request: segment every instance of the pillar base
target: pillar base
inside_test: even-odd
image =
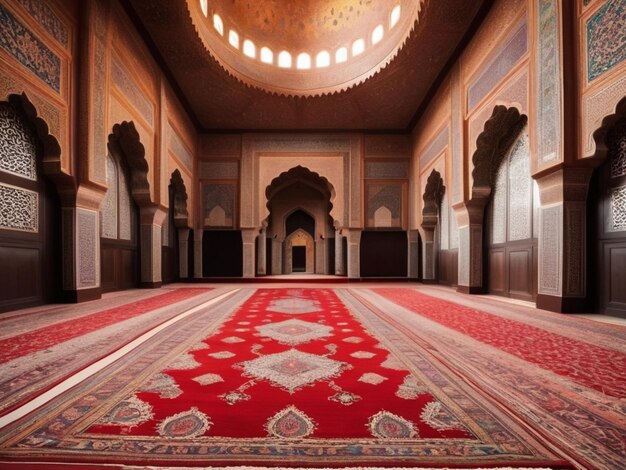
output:
[[[65,303],[80,303],[93,300],[99,300],[102,296],[101,287],[96,287],[94,288],[75,290],[64,290],[61,295],[62,299],[61,300]]]
[[[139,286],[141,288],[151,289],[154,288],[159,288],[163,285],[161,281],[142,281]]]
[[[474,295],[486,294],[484,287],[474,286],[462,286],[458,285],[456,289],[459,293]]]
[[[559,313],[583,313],[593,311],[589,307],[588,302],[585,298],[573,297],[561,297],[542,294],[538,294],[536,300],[536,308]]]

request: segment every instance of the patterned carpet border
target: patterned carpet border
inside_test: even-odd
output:
[[[372,292],[362,291],[359,296],[382,318],[392,323],[413,341],[429,350],[431,354],[485,393],[492,397],[538,432],[546,441],[561,449],[571,460],[579,462],[580,468],[602,468],[609,469],[622,468],[626,458],[626,401],[606,395],[544,369],[537,365],[478,341],[470,336],[400,306]]]
[[[139,336],[144,332],[184,311],[219,295],[224,290],[218,289],[197,289],[194,296],[185,298],[171,305],[162,306],[132,317],[59,343],[42,350],[23,355],[12,360],[0,363],[0,417],[21,404],[44,392],[71,375],[86,367]],[[127,304],[121,304],[115,308],[120,308]],[[108,311],[102,308],[98,311]],[[100,305],[107,302],[99,302]],[[147,300],[154,298],[150,296]]]
[[[489,400],[473,392],[462,382],[450,382],[456,378],[429,363],[423,352],[405,342],[398,346],[395,340],[385,336],[388,348],[410,363],[410,370],[432,386],[444,403],[465,419],[475,438],[452,441],[441,439],[294,439],[258,438],[237,439],[215,437],[209,438],[149,438],[140,436],[96,435],[85,432],[90,426],[124,398],[135,392],[138,383],[144,383],[166,364],[174,362],[202,340],[208,334],[214,334],[252,292],[242,290],[230,300],[167,330],[100,374],[97,380],[89,380],[12,427],[0,441],[0,457],[18,459],[116,463],[120,461],[130,464],[172,465],[183,464],[205,465],[210,461],[217,465],[244,463],[283,465],[288,461],[294,465],[322,463],[327,466],[364,465],[428,465],[461,467],[502,466],[568,466],[565,462],[544,447],[518,424],[495,408],[490,408]],[[380,331],[364,322],[369,331]]]

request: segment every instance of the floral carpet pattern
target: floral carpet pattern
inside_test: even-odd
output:
[[[165,465],[302,464],[326,466],[410,465],[535,466],[567,467],[566,462],[510,414],[503,413],[498,403],[470,385],[387,321],[345,289],[243,289],[218,305],[171,326],[128,355],[35,412],[2,430],[0,437],[0,459],[12,459]]]

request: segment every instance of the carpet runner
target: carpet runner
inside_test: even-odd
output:
[[[485,343],[552,371],[610,396],[626,399],[626,354],[621,352],[596,346],[584,340],[584,331],[579,341],[529,324],[503,318],[481,311],[419,293],[410,289],[398,289],[380,288],[373,291],[408,309]]]
[[[221,465],[230,464],[347,466],[392,465],[568,467],[564,461],[525,430],[524,426],[501,411],[499,406],[475,390],[400,335],[391,336],[367,326],[364,318],[355,316],[332,289],[261,289],[242,293],[209,312],[185,321],[141,347],[128,357],[12,427],[0,440],[0,458],[108,463],[124,462],[157,465]]]
[[[67,312],[58,315],[64,319],[60,322],[55,318],[52,325],[27,331],[29,323],[25,322],[20,328],[12,324],[12,336],[7,335],[0,341],[6,349],[1,351],[4,358],[0,363],[0,417],[14,407],[40,393],[70,374],[74,373],[94,361],[113,351],[148,329],[218,294],[217,290],[207,288],[174,290],[154,296],[147,292],[148,298],[138,297],[136,301],[121,303],[117,298],[115,307],[95,310],[91,308],[88,314],[80,314],[73,321]],[[99,304],[107,304],[104,300]]]

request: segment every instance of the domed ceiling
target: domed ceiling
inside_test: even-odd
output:
[[[124,6],[164,70],[177,95],[200,131],[322,131],[326,130],[407,132],[413,125],[492,4],[492,0],[121,0]]]
[[[206,0],[186,0],[192,20],[207,50],[228,73],[245,83],[277,94],[303,96],[311,96],[342,91],[369,78],[390,62],[404,43],[416,24],[421,3],[428,0],[311,0],[307,1],[245,0],[222,2],[210,2]]]

